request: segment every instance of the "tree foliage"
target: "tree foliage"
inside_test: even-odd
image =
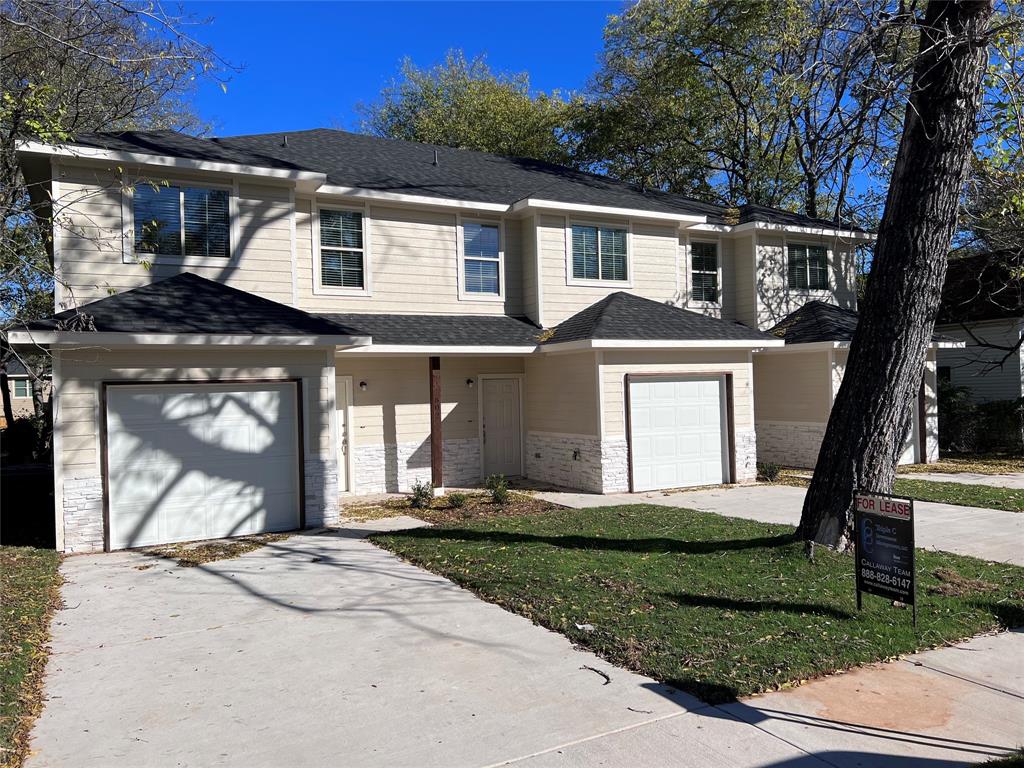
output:
[[[402,63],[399,77],[386,86],[376,102],[358,105],[363,131],[379,136],[567,164],[571,159],[564,137],[568,106],[558,93],[533,93],[527,73],[494,73],[482,57],[467,59],[463,52],[450,49],[443,63],[422,70],[408,58]]]

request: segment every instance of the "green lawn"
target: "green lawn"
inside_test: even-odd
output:
[[[904,496],[920,500],[1017,512],[1024,512],[1024,490],[949,482],[919,480],[899,476],[894,483],[894,495]]]
[[[0,765],[20,766],[24,758],[31,724],[41,706],[41,685],[46,662],[50,620],[53,610],[59,602],[59,556],[55,551],[22,547],[0,547],[0,750]]]
[[[880,598],[865,595],[865,610],[855,610],[852,557],[819,550],[813,563],[804,556],[802,543],[792,540],[792,528],[680,509],[632,505],[586,510],[560,510],[534,515],[480,519],[372,537],[376,543],[427,569],[447,577],[489,600],[565,635],[612,661],[715,703],[763,691],[833,671],[973,636],[980,632],[1024,623],[1024,569],[942,553],[919,552],[919,626],[913,630],[909,609],[897,608]]]

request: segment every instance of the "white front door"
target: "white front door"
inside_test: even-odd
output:
[[[351,491],[349,475],[349,420],[352,392],[352,378],[348,376],[338,376],[336,380],[336,402],[337,438],[338,454],[337,458],[338,468],[338,488],[339,492]]]
[[[726,480],[726,459],[723,410],[723,380],[719,377],[693,378],[667,378],[644,378],[631,381],[629,391],[630,427],[633,491],[640,491],[722,483]]]
[[[484,378],[482,382],[482,434],[485,477],[496,473],[510,476],[522,474],[521,455],[520,383],[518,378]]]
[[[248,384],[115,385],[107,389],[106,450],[109,496],[109,542],[112,549],[294,529],[300,525],[297,399],[295,382]]]

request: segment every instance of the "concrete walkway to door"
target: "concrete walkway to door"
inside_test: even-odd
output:
[[[325,534],[301,533],[238,558],[192,568],[133,552],[68,557],[63,566],[65,606],[55,617],[42,714],[33,731],[29,768],[344,766],[351,768],[518,766],[693,766],[697,768],[910,768],[946,768],[995,755],[1014,747],[1021,707],[1021,636],[999,635],[973,653],[930,652],[927,673],[886,675],[847,688],[831,710],[815,687],[800,700],[768,697],[716,708],[573,648],[567,639],[477,598],[438,576],[420,570],[361,539],[366,530],[353,527]],[[916,702],[940,678],[941,708],[907,720],[901,730],[882,723],[911,696]],[[874,714],[859,725],[847,721],[858,709]],[[408,518],[374,525],[415,526]]]
[[[798,524],[806,489],[798,487],[779,485],[753,485],[670,492],[655,491],[630,494],[601,495],[575,492],[547,491],[537,494],[542,498],[566,506],[580,508],[626,504],[649,504],[709,511],[728,516],[752,519],[764,522],[794,525]],[[942,550],[992,561],[1024,565],[1024,513],[1020,513],[919,501],[914,503],[917,511],[915,534],[917,547]]]

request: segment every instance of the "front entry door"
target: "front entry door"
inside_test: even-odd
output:
[[[485,378],[482,384],[483,408],[482,430],[485,476],[496,474],[510,476],[522,474],[521,462],[520,383],[518,378]]]

